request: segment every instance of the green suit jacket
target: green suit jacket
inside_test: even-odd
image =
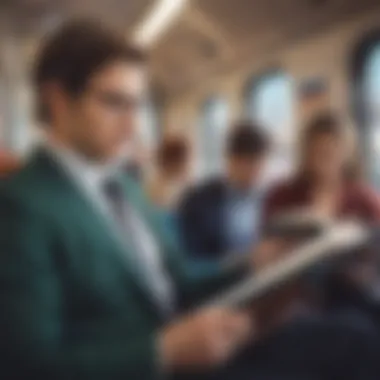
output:
[[[152,302],[145,285],[127,256],[134,255],[121,243],[105,220],[67,177],[57,164],[41,149],[20,172],[0,184],[0,373],[2,378],[107,380],[120,379],[156,379],[162,376],[156,342],[157,333],[165,322]],[[141,189],[129,180],[125,181],[126,196],[139,210],[159,241],[164,260],[182,299],[188,304],[198,304],[199,300],[235,279],[237,273],[220,273],[216,270],[196,271],[186,265],[181,252],[162,227],[144,198]]]

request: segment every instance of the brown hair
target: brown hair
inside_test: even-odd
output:
[[[235,124],[228,137],[227,144],[227,153],[231,156],[254,157],[259,157],[266,153],[269,149],[269,140],[263,129],[257,124],[247,121],[242,121]]]
[[[124,40],[123,36],[119,35],[98,22],[90,20],[77,20],[65,24],[44,43],[37,59],[34,74],[34,81],[39,95],[38,116],[43,121],[49,121],[49,111],[43,97],[43,86],[50,82],[57,82],[70,95],[75,96],[84,91],[92,75],[110,62],[119,60],[138,64],[144,63],[146,59],[144,53]]]
[[[160,168],[166,169],[174,166],[179,168],[185,165],[188,159],[190,154],[190,150],[188,142],[184,139],[179,137],[171,137],[165,139],[161,144],[158,149],[157,154],[157,163]]]
[[[306,168],[302,166],[305,162],[307,153],[311,143],[319,136],[327,134],[332,136],[346,145],[351,145],[350,137],[354,136],[349,134],[349,130],[336,115],[330,112],[324,112],[315,117],[306,125],[301,138],[301,150],[300,148],[301,159],[301,171],[305,176],[306,172]],[[355,149],[351,149],[352,153],[345,166],[343,175],[345,180],[357,180],[361,175],[361,170],[359,160],[358,153]],[[350,148],[354,148],[354,146],[350,146]]]

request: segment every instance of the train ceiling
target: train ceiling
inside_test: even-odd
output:
[[[247,58],[269,50],[273,51],[289,41],[296,41],[331,25],[336,22],[350,18],[358,14],[379,6],[379,0],[221,0],[193,0],[190,7],[176,24],[160,41],[153,52],[154,65],[157,79],[167,91],[176,94],[203,80],[217,71],[224,71],[236,66]]]
[[[273,50],[287,42],[305,37],[334,23],[351,17],[379,5],[378,0],[189,0],[185,10],[172,26],[165,32],[153,47],[151,53],[155,83],[160,92],[169,95],[176,94],[203,80],[217,71],[234,67],[247,57],[264,52],[269,49]],[[82,15],[100,17],[121,30],[128,35],[148,11],[155,0],[0,0],[0,33],[6,29],[30,42],[25,44],[35,46],[42,35],[67,18]]]
[[[64,20],[73,17],[97,17],[105,20],[115,27],[128,33],[144,15],[155,0],[0,0],[0,20],[4,29],[4,25],[14,33],[18,35],[39,35],[54,27]]]

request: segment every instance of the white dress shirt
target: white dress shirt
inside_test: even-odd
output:
[[[128,251],[136,254],[132,258],[144,277],[150,290],[151,295],[156,303],[166,315],[174,309],[174,287],[163,265],[157,242],[154,236],[143,219],[133,207],[126,198],[124,206],[124,214],[126,218],[125,222],[122,227],[116,223],[112,213],[113,213],[103,189],[107,181],[117,176],[118,172],[116,166],[99,165],[89,161],[72,151],[53,144],[49,142],[46,145],[47,150],[63,169],[66,173],[68,177],[87,198],[107,221],[110,225],[110,229],[115,233],[115,238],[120,240],[122,244],[127,244],[130,248]]]

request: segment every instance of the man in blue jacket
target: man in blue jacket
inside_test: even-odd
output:
[[[191,188],[185,195],[178,209],[180,233],[183,243],[192,258],[218,261],[233,254],[245,254],[260,238],[261,210],[264,193],[263,188],[259,185],[269,148],[269,141],[263,130],[258,126],[249,122],[242,122],[234,125],[227,140],[226,159],[226,169],[224,173]]]

